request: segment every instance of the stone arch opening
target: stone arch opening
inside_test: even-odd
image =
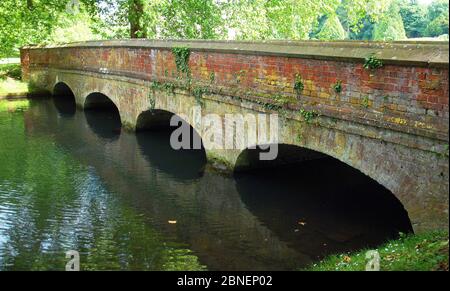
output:
[[[398,237],[400,233],[408,233],[413,231],[407,211],[392,192],[358,170],[328,155],[308,149],[292,145],[280,144],[277,159],[273,161],[259,161],[260,149],[245,149],[238,158],[235,176],[237,188],[244,203],[260,220],[281,237],[294,242],[293,247],[302,246],[298,249],[315,254],[327,254],[350,251],[376,246],[388,240]],[[273,219],[275,217],[285,217],[282,221]]]
[[[96,92],[88,95],[86,98],[84,105],[84,111],[87,122],[91,129],[100,137],[107,140],[112,140],[116,139],[120,136],[122,124],[120,115],[118,107],[115,104],[109,97],[101,93]]]
[[[171,112],[163,110],[149,110],[141,113],[138,117],[136,125],[136,134],[138,142],[142,152],[148,161],[164,172],[178,179],[194,179],[202,176],[206,163],[206,153],[202,143],[200,135],[197,132],[189,123]],[[187,136],[182,137],[177,134],[175,139],[177,143],[176,145],[172,144],[171,139],[174,139],[175,134],[175,130],[179,130],[182,127],[187,128],[189,133],[188,137],[189,141],[189,147],[185,147],[179,148],[181,139]],[[179,117],[177,119],[180,123],[176,126],[171,126],[170,121],[173,116]],[[194,142],[199,140],[200,144]]]
[[[67,84],[63,82],[59,82],[54,86],[53,91],[53,101],[56,108],[61,115],[66,116],[73,116],[76,111],[76,103],[75,96],[72,90]]]

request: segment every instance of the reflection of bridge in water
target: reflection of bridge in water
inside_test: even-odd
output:
[[[219,175],[204,168],[203,153],[189,151],[181,152],[172,150],[169,145],[167,133],[159,132],[131,134],[117,131],[115,120],[108,112],[68,111],[64,114],[58,113],[51,100],[36,101],[26,114],[28,134],[37,135],[41,134],[54,136],[55,140],[78,160],[94,168],[108,188],[127,203],[144,213],[147,221],[167,236],[189,244],[201,261],[212,269],[290,269],[304,265],[326,253],[349,250],[379,243],[388,237],[394,236],[398,230],[406,231],[410,228],[406,213],[398,202],[392,203],[393,196],[379,192],[379,185],[369,184],[367,196],[373,196],[373,201],[363,200],[361,195],[347,196],[337,193],[347,191],[358,192],[358,187],[365,183],[348,167],[340,168],[335,172],[336,180],[344,181],[342,186],[327,182],[321,173],[329,162],[296,169],[297,178],[289,177],[278,177],[272,173],[256,178],[250,174],[239,176],[235,179]],[[312,187],[320,181],[306,181],[315,175],[322,181],[321,187]],[[345,182],[346,174],[355,180]],[[168,220],[177,220],[177,224],[168,224]],[[308,177],[303,186],[301,176]],[[371,202],[375,203],[370,208],[364,207]],[[48,119],[37,123],[37,119]],[[391,204],[392,212],[387,208]],[[382,209],[382,217],[378,209]]]
[[[427,43],[338,41],[334,42],[306,41],[246,42],[230,41],[204,41],[113,40],[109,41],[92,41],[51,46],[37,46],[21,48],[21,61],[24,80],[28,81],[37,89],[57,93],[58,86],[64,84],[73,95],[77,107],[88,108],[103,106],[106,99],[117,108],[124,129],[137,130],[142,116],[157,111],[165,111],[179,116],[188,115],[193,106],[201,106],[202,117],[213,114],[223,119],[228,114],[253,115],[275,113],[280,115],[278,143],[313,151],[336,159],[363,173],[390,191],[405,206],[415,232],[448,228],[449,176],[448,144],[449,140],[448,55],[448,42]],[[231,150],[207,146],[205,153],[209,162],[232,170],[251,165],[251,161],[245,159],[246,145],[235,143]],[[209,131],[202,128],[201,123],[193,120],[190,125],[198,132],[204,142],[209,141]],[[213,129],[215,137],[223,129],[222,122]],[[371,65],[370,60],[381,60],[381,67]],[[286,161],[290,162],[304,156],[293,155]],[[265,131],[257,129],[258,138]],[[243,137],[244,133],[236,133],[236,137]],[[258,146],[266,142],[258,140]]]

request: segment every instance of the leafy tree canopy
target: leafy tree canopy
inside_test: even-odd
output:
[[[139,38],[232,39],[253,40],[280,39],[343,39],[392,40],[448,34],[448,0],[435,0],[428,6],[421,5],[417,0],[0,0],[0,40],[2,44],[0,51],[0,57],[17,55],[19,47],[27,44],[53,42],[64,42],[91,39]]]
[[[400,9],[397,3],[392,3],[388,10],[381,18],[379,22],[375,24],[373,35],[373,39],[376,40],[389,41],[406,39],[406,33],[404,28],[403,21],[400,14]]]

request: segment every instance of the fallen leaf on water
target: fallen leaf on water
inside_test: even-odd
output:
[[[168,223],[171,224],[175,224],[178,222],[175,220],[169,220]]]

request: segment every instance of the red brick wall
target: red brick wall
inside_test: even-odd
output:
[[[448,94],[448,68],[434,68],[394,65],[387,65],[375,70],[365,70],[362,63],[327,60],[243,54],[191,51],[189,65],[192,76],[192,86],[206,86],[212,91],[252,99],[258,99],[269,102],[276,95],[283,95],[295,100],[288,105],[292,109],[303,108],[316,111],[327,116],[352,120],[371,124],[448,140],[449,99]],[[186,77],[177,72],[174,55],[169,49],[104,47],[106,48],[68,48],[24,50],[24,54],[29,54],[30,68],[43,67],[100,72],[138,78],[153,81],[181,84]],[[300,75],[305,89],[299,95],[294,91],[295,75]],[[343,90],[339,95],[332,87],[338,80],[342,81]],[[23,58],[24,71],[27,72],[28,58]]]

